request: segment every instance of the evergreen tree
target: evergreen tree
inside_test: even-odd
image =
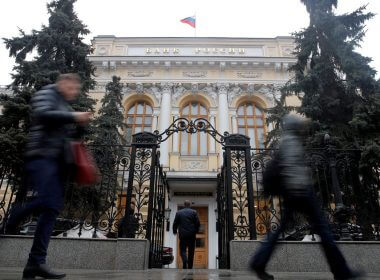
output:
[[[375,76],[376,72],[369,66],[370,58],[364,57],[354,50],[359,47],[365,33],[365,22],[374,16],[371,12],[366,14],[364,6],[351,13],[340,15],[335,15],[335,9],[337,5],[337,0],[301,0],[310,15],[310,23],[307,28],[294,34],[296,45],[295,54],[297,58],[297,63],[289,69],[294,73],[294,79],[289,82],[284,89],[286,95],[297,94],[302,100],[302,104],[298,110],[318,124],[319,128],[312,137],[309,143],[314,146],[321,146],[324,134],[328,133],[333,136],[337,144],[347,147],[357,145],[357,140],[349,123],[354,118],[354,109],[360,104],[366,103],[366,99],[375,94],[376,86]]]
[[[95,128],[95,132],[94,145],[120,145],[125,143],[124,138],[122,132],[125,127],[124,117],[122,111],[123,105],[122,107],[123,92],[122,94],[123,84],[119,82],[121,77],[113,76],[111,81],[106,86],[106,92],[104,96],[101,100],[101,107],[98,112],[98,117],[94,120]]]
[[[24,152],[24,147],[26,136],[29,126],[29,117],[30,111],[29,102],[33,94],[44,86],[55,82],[60,73],[78,73],[82,80],[82,90],[77,102],[73,104],[74,109],[80,111],[92,111],[95,103],[88,95],[88,91],[94,87],[95,82],[92,77],[95,69],[90,62],[87,57],[92,51],[90,46],[82,42],[83,38],[89,31],[83,23],[78,19],[73,6],[76,0],[55,0],[46,5],[50,16],[48,26],[43,25],[41,30],[33,30],[29,35],[20,29],[20,36],[4,40],[10,56],[15,58],[14,74],[12,74],[13,81],[10,87],[14,94],[0,97],[0,104],[3,108],[3,114],[0,118],[0,147],[2,151],[0,158],[0,162],[11,162],[21,165]],[[30,60],[26,57],[35,53],[37,55]]]
[[[310,23],[308,27],[301,31],[294,34],[296,45],[295,54],[298,62],[289,69],[295,75],[282,90],[283,94],[283,101],[289,95],[296,94],[302,100],[302,104],[297,110],[312,120],[314,129],[307,142],[309,147],[325,147],[324,138],[325,133],[329,133],[335,145],[342,148],[358,148],[362,149],[359,170],[353,166],[349,167],[353,180],[352,185],[348,186],[344,198],[345,204],[353,206],[357,211],[358,224],[367,225],[363,232],[368,235],[372,229],[368,226],[380,215],[378,202],[380,149],[379,141],[380,105],[379,86],[375,79],[376,71],[369,66],[371,59],[360,55],[355,49],[359,47],[365,33],[365,22],[373,17],[373,13],[367,13],[365,6],[361,7],[353,12],[341,15],[334,13],[338,4],[338,0],[301,0],[310,15]],[[277,111],[284,105],[284,101],[275,107]]]
[[[286,103],[286,95],[281,90],[281,94],[278,99],[275,94],[273,94],[274,106],[270,108],[266,109],[267,115],[266,122],[270,125],[271,129],[267,134],[266,139],[265,146],[269,148],[278,148],[281,135],[282,127],[282,121],[283,117],[292,111],[296,111],[296,107],[292,106],[288,106]]]
[[[118,168],[124,156],[128,155],[128,149],[122,146],[125,142],[122,133],[125,127],[124,118],[122,110],[123,89],[123,85],[120,81],[120,77],[113,76],[111,81],[106,86],[106,92],[104,96],[101,100],[101,107],[98,112],[98,116],[94,121],[94,132],[91,145],[96,162],[101,172],[102,180],[106,184],[100,184],[96,186],[89,191],[85,190],[79,190],[84,194],[78,193],[78,201],[85,200],[81,205],[86,205],[86,201],[91,197],[90,204],[90,208],[94,210],[93,218],[96,222],[117,200],[117,193],[120,192],[118,178]]]

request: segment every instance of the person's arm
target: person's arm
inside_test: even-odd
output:
[[[178,214],[178,213],[177,211],[173,224],[173,233],[176,234],[177,234],[178,227],[180,218]]]
[[[196,233],[199,233],[200,226],[200,222],[199,217],[197,212],[195,212],[195,221]]]

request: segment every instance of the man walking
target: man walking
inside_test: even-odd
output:
[[[278,231],[274,233],[270,233],[267,241],[263,242],[261,246],[251,260],[250,265],[251,269],[256,273],[259,279],[270,280],[275,278],[264,270],[275,248],[275,244],[280,234],[284,229],[288,220],[291,211],[297,211],[306,215],[313,228],[313,232],[317,233],[321,238],[323,248],[330,268],[336,280],[352,279],[360,276],[359,273],[351,271],[344,258],[334,241],[326,219],[312,189],[311,177],[306,166],[304,150],[302,146],[301,136],[306,130],[306,120],[296,115],[287,115],[283,121],[283,132],[277,160],[278,171],[281,178],[281,188],[280,192],[283,196],[286,211],[282,219],[282,223]]]
[[[196,235],[198,232],[200,227],[200,223],[198,215],[196,211],[190,208],[191,206],[190,201],[186,200],[184,203],[184,208],[180,210],[176,213],[175,219],[173,225],[173,233],[177,235],[177,230],[179,231],[179,235],[180,253],[182,260],[184,269],[188,268],[189,269],[193,269],[194,251],[195,251]],[[186,252],[188,249],[188,255]]]
[[[77,123],[84,124],[90,122],[91,114],[84,112],[73,112],[68,103],[76,98],[80,91],[80,78],[75,74],[61,74],[58,79],[57,84],[47,86],[35,94],[31,101],[32,109],[32,123],[28,137],[26,149],[26,162],[25,167],[27,187],[33,192],[33,199],[21,206],[14,206],[6,226],[5,233],[15,233],[20,222],[33,213],[39,216],[32,247],[29,256],[27,264],[23,272],[23,279],[33,279],[38,276],[47,279],[59,279],[64,278],[66,274],[56,273],[49,269],[46,263],[47,250],[55,222],[60,210],[62,210],[64,201],[64,185],[67,157],[71,156],[68,139],[73,131],[72,124]]]

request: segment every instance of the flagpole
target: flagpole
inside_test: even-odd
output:
[[[197,21],[196,18],[196,12],[194,14],[195,22],[195,26],[194,30],[195,28],[194,33],[194,37],[196,37]]]

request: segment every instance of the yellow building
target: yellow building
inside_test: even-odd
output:
[[[127,126],[126,136],[129,140],[131,135],[143,131],[165,131],[176,118],[183,117],[188,119],[205,118],[221,133],[227,132],[243,134],[250,137],[251,148],[264,148],[265,135],[270,128],[265,123],[264,109],[274,106],[274,98],[279,97],[279,88],[290,79],[288,68],[297,61],[292,55],[295,46],[292,37],[260,38],[138,38],[107,36],[98,36],[93,39],[94,54],[89,59],[97,67],[96,74],[97,88],[90,93],[92,97],[100,100],[104,94],[106,85],[113,75],[119,76],[125,85],[123,105]],[[195,267],[217,268],[217,257],[218,244],[216,228],[216,195],[217,175],[222,163],[222,148],[211,136],[204,133],[189,134],[185,133],[176,133],[166,141],[160,144],[160,161],[166,171],[170,189],[170,196],[169,206],[172,210],[170,219],[173,223],[175,214],[185,199],[190,199],[201,217],[202,229],[197,239]],[[177,238],[170,232],[165,233],[165,246],[173,247],[175,259],[171,267],[177,267],[178,261]],[[296,106],[297,100],[287,100]]]

